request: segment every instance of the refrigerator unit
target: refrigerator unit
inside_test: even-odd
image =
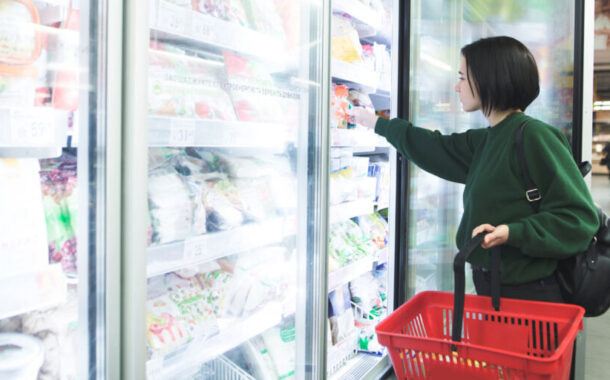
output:
[[[115,223],[119,211],[107,213],[106,204],[117,193],[107,192],[106,169],[117,169],[107,161],[107,155],[120,154],[120,147],[105,127],[105,118],[112,119],[116,113],[107,110],[103,99],[108,95],[116,95],[106,83],[107,76],[104,67],[95,67],[98,62],[109,62],[105,48],[109,35],[96,27],[95,20],[106,15],[100,4],[83,1],[8,0],[0,2],[0,194],[0,345],[0,378],[59,379],[118,377],[119,356],[109,352],[107,342],[118,337],[118,311],[107,303],[118,302],[118,293],[106,288],[107,280],[118,282],[118,273],[109,256],[118,258],[118,249],[110,240],[117,241],[116,229],[106,226],[105,222]],[[113,143],[113,148],[106,151],[105,142]],[[115,250],[115,256],[107,255],[107,248]]]

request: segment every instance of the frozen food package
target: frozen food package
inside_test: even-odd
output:
[[[344,231],[345,235],[353,247],[357,257],[369,255],[377,251],[377,249],[368,235],[362,228],[352,220],[349,220],[344,223],[345,229]]]
[[[223,64],[217,58],[211,59],[198,56],[199,51],[188,51],[169,44],[151,41],[149,72],[150,79],[148,96],[149,106],[149,113],[157,115],[174,116],[215,120],[227,120],[231,121],[237,119],[230,97],[223,89],[221,83],[222,70]]]
[[[37,9],[31,1],[27,0],[5,0],[0,3],[0,39],[3,43],[0,48],[0,73],[4,69],[9,70],[5,65],[17,66],[21,66],[30,64],[36,60],[41,53],[42,35],[37,28],[31,27],[27,28],[22,25],[40,24],[39,15]]]
[[[172,165],[168,164],[149,171],[148,184],[149,211],[152,229],[152,243],[161,244],[183,239],[190,235],[193,215],[193,205],[190,193],[190,189]]]
[[[59,24],[58,29],[58,33],[49,33],[48,37],[49,49],[49,60],[56,63],[59,68],[49,72],[53,75],[52,104],[55,109],[60,109],[70,111],[76,111],[78,107],[79,91],[79,85],[78,70],[74,70],[79,67],[79,40],[71,36],[79,32],[80,24],[80,11],[69,5],[66,19]],[[69,30],[71,33],[64,32]]]
[[[340,14],[332,14],[331,31],[331,54],[332,58],[351,63],[362,63],[362,47],[357,30],[353,25],[350,19]]]
[[[351,305],[349,289],[347,283],[329,293],[329,299],[328,314],[330,322],[332,340],[333,346],[339,343],[344,339],[355,329],[354,318]]]
[[[283,175],[281,176],[272,176],[268,178],[268,183],[273,201],[276,208],[276,213],[283,215],[292,215],[296,212],[297,204],[297,179],[295,175]]]
[[[227,300],[229,313],[233,316],[249,315],[268,302],[273,301],[281,301],[285,296],[290,280],[294,275],[293,270],[294,262],[285,259],[286,249],[282,246],[271,246],[238,255],[234,263],[233,279]]]
[[[358,306],[359,310],[356,314],[358,317],[366,319],[378,319],[380,316],[380,311],[384,306],[384,301],[380,295],[378,280],[371,271],[353,280],[349,284],[349,288],[351,296],[351,301]]]
[[[22,315],[22,331],[27,334],[40,339],[44,348],[44,358],[37,379],[51,380],[58,379],[75,379],[78,367],[77,357],[78,343],[78,301],[77,290],[75,286],[69,286],[68,290],[67,301],[59,306],[45,310],[39,310]]]
[[[242,121],[259,122],[284,122],[286,109],[281,101],[283,96],[289,96],[288,92],[278,88],[264,65],[250,58],[233,53],[225,50],[223,52],[228,81],[226,86],[229,90],[238,119]]]
[[[274,0],[242,0],[252,28],[260,32],[267,34],[275,35],[279,37],[284,37],[284,33],[282,21],[277,11]]]
[[[187,321],[180,317],[180,313],[175,303],[171,301],[168,295],[164,295],[147,302],[146,327],[147,342],[148,346],[158,354],[164,355],[179,347],[189,341],[192,337]]]
[[[257,336],[244,343],[241,347],[243,353],[248,367],[256,379],[277,379],[278,375],[275,371],[275,367],[269,351],[266,347],[264,342],[261,336]]]
[[[76,276],[77,270],[76,234],[77,222],[77,205],[78,201],[76,192],[77,178],[77,168],[76,157],[68,153],[64,153],[59,158],[40,160],[41,169],[40,174],[43,204],[45,215],[45,222],[47,229],[47,235],[50,263],[61,263],[64,273],[70,276]]]
[[[191,7],[191,0],[164,0],[166,1],[177,6],[184,7]]]
[[[276,216],[276,206],[271,189],[269,181],[263,178],[258,179],[236,179],[234,183],[237,189],[243,207],[243,211],[245,215],[249,220],[260,221]]]
[[[248,18],[243,4],[243,0],[192,0],[192,9],[200,13],[215,17],[227,21],[235,23],[242,26],[250,26]]]
[[[333,83],[331,93],[331,127],[336,128],[347,128],[349,119],[347,112],[352,106],[349,100],[349,91],[347,86]]]
[[[360,216],[356,218],[358,224],[365,233],[367,233],[374,244],[380,249],[385,247],[388,243],[389,231],[388,223],[377,213],[372,214]]]
[[[33,271],[46,267],[49,262],[49,253],[41,184],[39,160],[34,159],[0,159],[0,177],[2,181],[0,188],[0,238],[0,265],[3,274],[15,274]]]
[[[374,106],[371,99],[368,94],[362,91],[355,89],[349,89],[348,94],[348,98],[351,103],[356,107],[362,107],[373,113],[375,112]]]
[[[293,49],[298,47],[300,42],[301,24],[301,9],[304,5],[299,2],[293,1],[275,0],[275,6],[281,18],[286,36],[287,46],[289,50]]]
[[[244,207],[234,185],[227,179],[220,177],[218,179],[203,181],[202,192],[202,199],[207,215],[206,226],[209,231],[228,230],[236,227],[242,224],[246,220],[243,213]]]
[[[294,379],[296,366],[296,329],[293,321],[291,320],[278,326],[273,327],[262,334],[263,341],[273,361],[276,374],[278,379]]]

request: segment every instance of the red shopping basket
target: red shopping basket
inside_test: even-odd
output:
[[[492,307],[492,297],[464,295],[463,272],[463,262],[455,263],[470,255],[470,251],[462,255],[463,249],[454,260],[454,270],[461,265],[462,283],[458,284],[458,274],[456,270],[456,293],[436,292],[423,292],[417,295],[392,313],[376,327],[379,343],[387,347],[398,379],[543,379],[563,380],[569,378],[574,341],[579,330],[583,328],[582,321],[584,310],[579,306],[544,302],[528,301],[502,298],[501,312]],[[478,243],[466,248],[472,251],[483,239],[477,239]]]

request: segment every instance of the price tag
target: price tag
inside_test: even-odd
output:
[[[41,107],[40,109],[31,109],[27,111],[15,110],[11,111],[10,117],[11,135],[11,141],[14,146],[48,146],[53,145],[55,132],[55,120],[53,112],[45,109]]]
[[[195,139],[195,120],[173,120],[170,131],[170,138],[169,144],[172,146],[190,146],[194,145]]]
[[[184,248],[183,255],[185,259],[188,259],[198,257],[204,255],[207,250],[208,246],[208,240],[207,236],[198,236],[196,237],[189,238],[184,241]]]
[[[185,9],[171,4],[165,1],[160,1],[159,4],[158,11],[157,24],[159,29],[170,33],[185,34],[186,16]]]
[[[215,30],[214,26],[211,22],[211,17],[201,15],[197,14],[193,14],[191,35],[195,38],[202,41],[207,42],[218,42],[214,32]]]

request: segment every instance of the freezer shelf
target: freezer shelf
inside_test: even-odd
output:
[[[332,146],[339,147],[345,146],[346,147],[355,147],[366,148],[366,151],[375,151],[375,147],[386,147],[390,146],[384,138],[375,134],[373,131],[364,127],[357,127],[348,129],[336,128],[331,128],[331,142]]]
[[[346,202],[330,206],[329,221],[332,224],[338,222],[347,220],[358,216],[370,214],[374,212],[374,205],[372,199],[365,199],[351,202]]]
[[[0,157],[35,157],[40,158],[56,156],[61,148],[66,145],[67,137],[67,127],[69,123],[69,112],[48,107],[0,107],[0,144]]]
[[[53,264],[39,270],[19,274],[0,277],[0,319],[6,318],[35,310],[43,310],[66,302],[67,296],[67,283],[60,264]]]
[[[381,14],[377,12],[373,9],[357,1],[343,0],[333,0],[332,5],[333,11],[336,11],[348,14],[362,23],[367,25],[377,30],[381,28],[382,22]]]
[[[208,339],[202,338],[193,340],[177,351],[162,357],[151,359],[146,364],[147,378],[153,380],[171,378],[187,368],[193,368],[210,360],[260,334],[281,322],[283,306],[280,302],[270,302],[252,315],[244,319],[219,319],[220,331],[216,336]]]
[[[149,116],[149,147],[188,146],[215,147],[246,147],[269,148],[283,150],[287,143],[295,141],[286,125],[274,123],[260,123],[236,121],[184,119],[175,117]]]
[[[164,0],[151,1],[151,30],[167,33],[162,39],[193,43],[201,43],[231,50],[269,60],[277,61],[286,60],[284,39],[255,31],[235,23],[225,21],[221,19],[196,12],[189,7],[181,7]]]
[[[383,248],[374,254],[364,257],[357,261],[344,267],[336,269],[329,273],[328,282],[328,288],[329,292],[337,288],[342,285],[347,283],[375,269],[375,266],[387,262],[387,248]]]
[[[152,277],[210,261],[219,258],[272,244],[280,243],[286,238],[292,236],[296,233],[296,217],[285,217],[257,223],[246,224],[232,230],[206,234],[189,238],[182,241],[149,247],[147,251],[147,277]]]
[[[376,89],[379,84],[379,73],[369,70],[365,67],[360,65],[350,63],[333,58],[331,61],[331,66],[332,76],[337,79],[360,85],[365,92],[371,93],[375,93]]]

